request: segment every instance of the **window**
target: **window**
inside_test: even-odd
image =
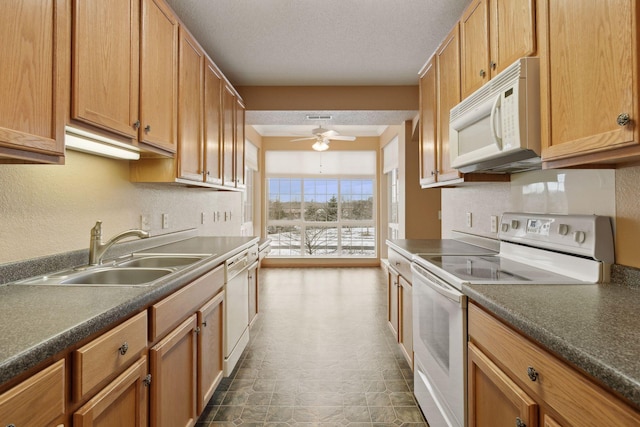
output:
[[[375,257],[377,253],[376,246],[375,205],[375,152],[363,152],[371,153],[371,159],[362,161],[362,152],[336,152],[334,156],[327,156],[327,153],[296,152],[298,158],[294,164],[287,160],[290,152],[267,152],[266,180],[268,199],[267,233],[271,239],[271,256],[292,257]],[[308,165],[314,155],[319,162],[322,155],[321,167],[334,173],[329,176],[322,173],[322,169],[317,173],[310,173],[315,169]],[[372,168],[369,174],[356,176],[349,174],[349,170],[361,169],[363,163],[370,163]],[[297,170],[295,175],[283,176],[282,170],[291,169],[295,171],[296,164],[306,163],[307,174]],[[358,167],[349,167],[350,163],[343,158],[344,154],[358,153]],[[278,161],[292,166],[280,169]],[[335,165],[340,160],[343,165]]]

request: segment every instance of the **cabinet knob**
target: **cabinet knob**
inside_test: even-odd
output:
[[[539,374],[537,372],[534,368],[530,366],[530,367],[527,368],[527,374],[531,381],[535,382],[538,378]]]
[[[15,424],[11,423],[12,424],[9,424],[5,427],[16,427]]]
[[[207,326],[207,322],[205,321],[203,321],[202,324],[203,327],[206,327]]]
[[[136,120],[133,124],[133,128],[136,130],[138,130],[141,124],[139,120]]]
[[[434,176],[436,175],[436,172],[435,171],[431,171],[431,175]]]
[[[144,129],[146,133],[149,133],[151,130],[151,126],[149,125],[147,125]]]
[[[486,75],[486,73],[484,69],[481,69],[479,73],[480,77],[483,77],[483,79]]]
[[[151,374],[147,374],[143,380],[143,383],[145,387],[149,387],[151,384],[152,378]]]
[[[629,114],[625,113],[622,113],[617,116],[617,124],[622,127],[625,126],[630,123],[631,120]]]
[[[490,64],[491,69],[495,70],[497,66],[497,63],[495,61],[491,61]]]
[[[516,427],[526,427],[526,423],[524,423],[518,416],[516,419],[516,424],[515,422]]]
[[[127,352],[129,347],[127,342],[125,342],[119,347],[119,351],[120,355],[125,355]]]

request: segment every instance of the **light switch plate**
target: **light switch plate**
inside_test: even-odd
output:
[[[169,228],[169,215],[165,213],[163,213],[162,216],[162,228],[165,229]]]
[[[490,228],[492,233],[497,233],[498,229],[498,216],[494,215],[493,214],[490,218]]]
[[[149,217],[148,215],[142,214],[140,216],[140,229],[144,231],[148,231],[150,230]]]
[[[471,212],[467,212],[466,215],[466,223],[467,227],[472,228],[472,214]]]

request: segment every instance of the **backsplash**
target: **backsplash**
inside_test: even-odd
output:
[[[2,183],[0,190],[0,264],[88,248],[91,229],[97,220],[103,220],[103,239],[108,239],[118,232],[133,228],[140,228],[140,214],[148,215],[151,236],[195,228],[200,234],[219,235],[240,235],[241,219],[241,194],[236,192],[216,191],[159,184],[134,184],[129,181],[129,161],[115,160],[67,150],[65,166],[43,165],[1,165],[0,176]],[[169,214],[168,228],[162,229],[162,213]],[[229,220],[224,220],[224,211],[231,213]],[[221,216],[214,221],[214,212],[219,212]],[[200,217],[203,211],[205,215],[204,225]]]
[[[616,205],[616,171],[607,169],[583,170],[563,170],[559,169],[534,171],[511,175],[511,182],[503,183],[489,183],[466,187],[442,189],[442,238],[450,238],[453,230],[462,231],[492,237],[497,237],[496,233],[491,232],[491,215],[499,216],[504,212],[510,211],[540,213],[573,214],[594,214],[612,217],[615,228]],[[467,211],[472,213],[472,227],[467,227]]]

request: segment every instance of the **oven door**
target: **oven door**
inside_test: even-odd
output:
[[[414,263],[412,267],[413,279],[413,325],[415,369],[414,374],[416,397],[431,427],[461,427],[466,425],[466,302],[466,296],[426,270]]]

